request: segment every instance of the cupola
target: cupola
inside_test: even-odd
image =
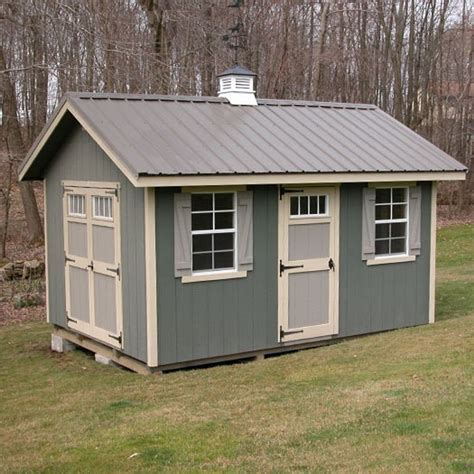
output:
[[[218,96],[221,97],[227,98],[232,105],[257,105],[255,94],[254,85],[256,74],[245,68],[238,65],[235,65],[217,76],[219,79],[219,85]]]

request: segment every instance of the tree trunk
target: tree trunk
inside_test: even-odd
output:
[[[2,126],[2,133],[8,149],[12,156],[14,162],[18,163],[25,157],[25,148],[18,119],[17,110],[16,99],[13,86],[8,73],[4,73],[2,78],[3,100],[3,114],[4,120]],[[29,236],[30,242],[41,242],[43,239],[43,229],[33,188],[31,182],[20,182],[19,185]],[[3,48],[0,45],[0,70],[7,70]]]

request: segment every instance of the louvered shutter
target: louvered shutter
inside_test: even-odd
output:
[[[362,211],[362,260],[367,260],[375,258],[375,188],[368,188],[363,188]]]
[[[249,271],[253,269],[253,195],[252,191],[237,192],[237,234],[238,246],[238,271]]]
[[[421,187],[419,186],[409,188],[409,255],[419,255],[421,250]]]
[[[191,238],[191,193],[176,193],[174,196],[174,246],[175,268],[175,277],[191,275],[192,271]]]

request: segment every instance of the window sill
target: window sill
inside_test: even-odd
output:
[[[207,281],[213,281],[243,278],[247,277],[247,271],[231,271],[227,272],[220,272],[204,274],[198,274],[186,276],[181,277],[181,282],[184,283],[202,282]]]
[[[411,262],[416,260],[416,256],[412,255],[402,255],[404,256],[382,257],[367,260],[367,266],[386,264],[396,263]]]

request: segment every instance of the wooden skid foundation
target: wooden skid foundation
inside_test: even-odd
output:
[[[121,353],[114,349],[108,347],[85,336],[77,334],[55,326],[53,330],[53,333],[76,345],[107,358],[119,365],[126,368],[143,375],[153,374],[152,373],[159,374],[159,372],[153,371],[145,364]]]

